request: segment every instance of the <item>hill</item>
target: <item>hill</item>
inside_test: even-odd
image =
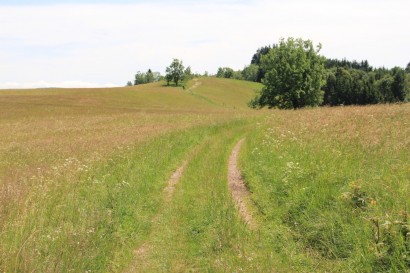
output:
[[[225,108],[247,108],[247,102],[255,95],[255,91],[261,88],[261,84],[242,81],[211,78],[201,78],[193,80],[190,85],[193,86],[196,81],[196,86],[184,92],[181,87],[165,86],[163,82],[127,87],[111,88],[72,89],[54,88],[26,90],[4,90],[0,91],[1,105],[2,109],[7,109],[2,114],[9,114],[24,106],[27,115],[30,111],[38,112],[45,111],[43,112],[55,111],[55,114],[62,113],[68,113],[71,107],[76,110],[87,107],[89,111],[103,110],[108,111],[190,111],[207,111]]]
[[[408,104],[304,109],[295,111],[273,110],[251,110],[245,105],[262,85],[241,81],[201,77],[189,83],[185,89],[164,86],[160,83],[120,88],[94,89],[0,90],[0,225],[0,271],[9,272],[125,272],[179,272],[183,271],[206,272],[331,272],[405,272],[408,268],[408,245],[410,160],[408,155],[410,108]],[[242,180],[244,199],[232,198],[229,176]],[[228,167],[237,165],[232,159],[238,160],[239,169],[228,175]],[[253,221],[251,226],[242,218],[244,214]],[[243,143],[241,152],[237,143]]]

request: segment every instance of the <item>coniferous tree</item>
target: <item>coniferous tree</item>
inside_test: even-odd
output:
[[[152,69],[148,69],[148,70],[145,76],[145,81],[146,83],[150,83],[154,82],[154,75],[152,71],[150,70]]]
[[[406,73],[410,73],[410,62],[409,62],[406,67],[405,69]]]
[[[274,44],[271,46],[266,46],[259,48],[253,56],[251,61],[251,65],[256,65],[258,66],[258,70],[256,78],[256,82],[261,82],[264,77],[266,72],[262,66],[261,65],[261,61],[263,56],[268,54],[269,52],[272,48],[276,48],[277,46],[278,45]]]
[[[402,102],[405,100],[406,96],[405,83],[406,80],[405,76],[405,72],[402,68],[398,67],[396,67],[392,69],[392,71],[393,81],[391,87],[391,91],[394,98],[394,101],[398,102]]]

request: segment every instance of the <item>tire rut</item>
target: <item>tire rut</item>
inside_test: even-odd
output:
[[[167,186],[163,189],[164,197],[164,207],[169,203],[171,202],[173,194],[175,190],[175,187],[178,183],[183,174],[185,169],[188,164],[188,161],[184,161],[180,167],[173,173],[167,182]],[[139,247],[135,250],[134,249],[134,254],[138,259],[142,259],[143,258],[151,251],[152,247],[149,242],[145,242]],[[155,225],[159,222],[162,211],[161,209],[154,217],[151,222]],[[134,264],[132,267],[124,271],[127,272],[135,272],[136,269]]]
[[[245,139],[241,139],[235,146],[230,156],[228,163],[228,184],[232,197],[239,212],[241,217],[250,228],[255,228],[256,226],[254,219],[247,206],[247,204],[249,201],[250,193],[247,187],[240,171],[237,164],[239,151]]]

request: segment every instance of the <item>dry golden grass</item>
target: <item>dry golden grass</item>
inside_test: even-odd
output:
[[[246,105],[260,85],[240,81],[206,78],[190,84],[187,90],[153,84],[134,87],[99,89],[56,89],[13,91],[0,91],[0,229],[0,271],[84,271],[91,268],[95,271],[120,271],[130,259],[129,252],[152,238],[163,260],[170,263],[175,271],[185,270],[200,259],[210,271],[225,271],[229,268],[265,272],[274,267],[286,271],[324,271],[334,268],[343,269],[370,265],[353,257],[373,258],[374,248],[371,218],[393,222],[409,204],[405,197],[409,194],[410,104],[306,109],[295,111],[264,110],[258,111],[248,109]],[[244,134],[248,134],[239,161],[252,193],[251,197],[261,212],[258,234],[249,232],[235,217],[235,209],[226,192],[226,163],[230,146]],[[152,221],[161,209],[161,193],[168,176],[186,157],[188,151],[195,152],[180,183],[173,196],[173,202],[165,202],[163,220],[168,228],[158,225],[150,239]],[[352,207],[350,198],[366,193],[366,209]],[[210,227],[199,241],[198,223],[210,223],[216,220],[215,225]],[[154,257],[146,263],[157,268],[159,260]],[[322,246],[330,238],[344,243],[337,244],[331,241]],[[171,245],[179,249],[172,257]],[[188,246],[178,235],[191,242]],[[238,251],[248,254],[238,258]],[[333,220],[337,229],[328,226]],[[218,264],[207,264],[215,258]],[[354,249],[348,243],[355,240]]]
[[[171,131],[218,123],[245,116],[247,111],[241,112],[211,103],[203,99],[206,95],[200,97],[173,87],[164,87],[159,83],[132,87],[99,89],[50,89],[28,90],[4,90],[0,92],[0,175],[0,227],[5,220],[11,207],[21,207],[25,201],[25,194],[32,184],[39,184],[39,177],[52,175],[69,161],[78,162],[65,172],[76,172],[80,165],[88,166],[94,162],[106,158],[114,152],[134,145],[139,142]],[[210,88],[215,89],[214,79],[200,79],[202,84],[195,92],[200,94]],[[241,93],[243,107],[246,107],[246,101],[253,96],[253,90],[257,85],[252,88],[242,88]],[[234,82],[233,87],[225,86],[218,91],[228,97],[234,97],[235,88],[238,84]]]

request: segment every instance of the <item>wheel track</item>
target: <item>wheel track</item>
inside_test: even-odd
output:
[[[231,194],[239,213],[241,217],[250,228],[254,229],[256,226],[254,219],[248,208],[247,203],[249,203],[250,193],[248,189],[242,176],[241,172],[238,167],[238,156],[242,145],[245,139],[241,139],[235,146],[230,156],[228,163],[228,184]]]

